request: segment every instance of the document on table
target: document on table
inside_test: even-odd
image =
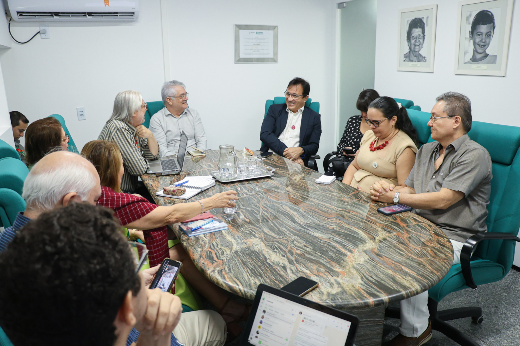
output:
[[[240,58],[274,58],[273,41],[274,36],[272,30],[239,30],[240,52]]]

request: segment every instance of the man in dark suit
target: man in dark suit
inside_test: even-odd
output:
[[[261,152],[266,152],[270,150],[284,157],[302,165],[306,164],[310,156],[316,154],[318,150],[321,133],[321,122],[320,115],[309,108],[304,106],[309,97],[310,85],[306,80],[297,77],[290,81],[285,93],[286,104],[275,104],[271,105],[261,127],[260,138],[262,142]]]

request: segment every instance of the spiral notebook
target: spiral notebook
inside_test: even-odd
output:
[[[186,189],[186,191],[183,195],[177,196],[170,195],[164,194],[164,190],[157,191],[155,195],[162,197],[166,197],[186,200],[207,189],[208,189],[216,184],[212,176],[189,176],[170,186],[180,186]]]

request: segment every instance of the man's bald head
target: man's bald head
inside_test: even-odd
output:
[[[72,201],[84,201],[94,205],[101,193],[99,177],[95,168],[89,161],[77,154],[64,151],[59,151],[47,155],[35,164],[31,170],[24,183],[23,196],[27,204],[27,209],[41,212],[53,209],[58,206],[66,205]]]

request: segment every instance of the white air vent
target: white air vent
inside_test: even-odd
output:
[[[139,12],[139,0],[48,0],[44,1],[40,0],[7,0],[9,12],[14,21],[133,21],[137,20]]]

